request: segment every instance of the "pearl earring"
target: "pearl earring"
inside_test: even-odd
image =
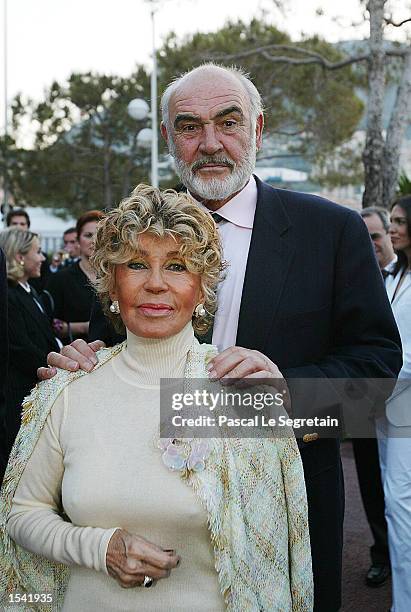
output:
[[[114,301],[113,301],[109,308],[110,312],[114,314],[120,314],[120,310],[118,301],[116,300]]]
[[[206,311],[203,304],[201,303],[199,303],[196,307],[194,313],[197,318],[202,317],[203,317],[206,315]]]

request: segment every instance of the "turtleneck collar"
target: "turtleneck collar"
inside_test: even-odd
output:
[[[127,382],[139,386],[159,386],[161,378],[183,378],[187,356],[187,354],[195,341],[194,333],[191,321],[189,321],[185,327],[175,335],[165,338],[147,338],[136,336],[127,329],[127,339],[126,348],[122,351],[116,364],[112,363],[117,373]]]

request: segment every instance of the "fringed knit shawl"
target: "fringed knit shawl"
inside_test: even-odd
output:
[[[278,611],[285,612],[310,612],[313,608],[313,589],[306,495],[301,460],[294,437],[250,439],[218,438],[210,440],[212,450],[206,461],[206,469],[201,472],[191,472],[186,479],[206,509],[221,591],[229,611],[242,612]],[[62,608],[65,590],[69,576],[69,568],[28,552],[10,539],[7,533],[6,524],[17,485],[56,398],[69,383],[87,373],[81,371],[73,373],[59,371],[55,378],[38,384],[23,404],[22,425],[11,454],[0,497],[0,609],[12,612],[35,610],[43,612],[56,612]],[[217,353],[212,346],[195,344],[188,354],[185,378],[202,378],[207,376],[206,362]],[[9,604],[9,594],[16,593],[53,593],[53,604]],[[97,367],[101,367],[124,348],[124,343],[111,349],[103,349],[98,353],[99,361]]]

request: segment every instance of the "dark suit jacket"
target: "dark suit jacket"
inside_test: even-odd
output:
[[[80,267],[79,261],[54,274],[50,274],[49,280],[46,288],[50,293],[54,302],[54,317],[70,323],[75,322],[85,322],[90,320],[91,310],[94,297],[94,291],[89,280]]]
[[[259,350],[275,362],[293,389],[293,379],[312,378],[374,378],[397,377],[402,361],[400,340],[366,226],[358,213],[311,195],[275,189],[257,181],[258,199],[246,271],[238,326],[237,345]],[[344,504],[342,475],[337,440],[321,438],[313,442],[299,444],[306,478],[315,585],[315,610],[329,612],[340,609],[342,526]]]
[[[3,252],[0,248],[0,486],[6,465],[6,451],[7,443],[5,425],[5,399],[6,385],[8,370],[8,334],[7,311],[7,288],[6,265],[5,257]]]
[[[21,286],[9,283],[8,294],[9,315],[8,319],[9,341],[9,373],[6,396],[6,420],[8,439],[8,448],[10,449],[20,426],[21,403],[24,398],[37,383],[37,368],[47,363],[47,356],[49,352],[59,350],[51,325],[47,316],[41,312],[31,296]]]
[[[258,198],[242,296],[236,345],[261,351],[277,364],[293,391],[293,381],[303,378],[375,378],[396,377],[401,366],[401,350],[399,337],[366,226],[358,213],[315,196],[272,188],[257,179]],[[338,443],[336,439],[322,439],[320,431],[320,439],[307,443],[299,442],[306,478],[315,588],[315,611],[334,612],[341,606],[341,574],[342,526],[344,506],[343,483]],[[95,331],[104,329],[100,314],[100,323],[91,321],[90,336],[95,340]],[[295,403],[298,411],[299,398],[294,396]]]

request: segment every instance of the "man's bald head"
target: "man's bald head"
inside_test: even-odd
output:
[[[214,78],[224,78],[229,84],[230,80],[237,86],[240,84],[247,98],[250,117],[253,127],[257,119],[263,112],[263,106],[261,97],[257,89],[245,72],[238,68],[234,67],[227,67],[210,62],[201,65],[183,74],[171,82],[164,92],[161,100],[162,118],[164,124],[170,133],[170,124],[169,107],[172,96],[178,92],[179,94],[184,93],[185,89],[194,87],[199,83],[212,83]]]

